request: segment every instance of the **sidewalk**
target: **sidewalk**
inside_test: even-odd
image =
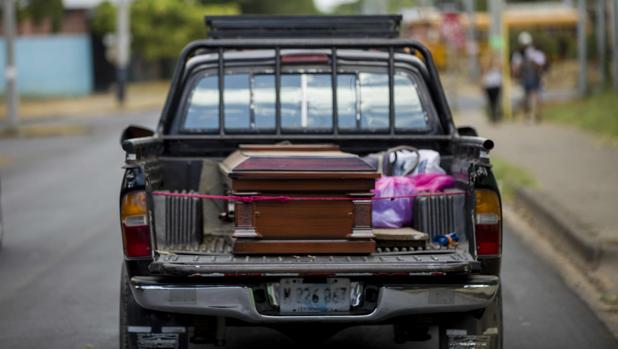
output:
[[[115,91],[112,90],[87,96],[54,98],[25,98],[21,100],[18,111],[20,122],[27,123],[66,117],[86,117],[135,111],[161,109],[166,99],[169,82],[165,81],[157,81],[142,83],[133,83],[128,86],[125,106],[119,106],[116,100]],[[6,123],[6,109],[4,99],[0,99],[0,127]]]
[[[458,113],[458,125],[474,125],[481,136],[491,138],[497,144],[491,153],[529,172],[536,180],[539,188],[517,191],[518,201],[527,201],[528,210],[542,211],[549,216],[550,224],[559,226],[560,235],[549,238],[556,240],[570,240],[578,251],[564,250],[566,255],[580,253],[588,270],[592,270],[604,289],[614,294],[618,294],[618,274],[615,268],[618,264],[618,146],[601,142],[596,136],[580,130],[564,126],[547,123],[536,125],[528,125],[521,122],[507,122],[497,125],[492,125],[487,122],[483,110],[472,107]],[[562,248],[560,241],[555,243]]]
[[[86,134],[91,131],[86,120],[103,117],[119,117],[136,112],[151,111],[156,114],[161,110],[165,101],[169,82],[163,81],[137,83],[129,85],[125,105],[121,106],[117,103],[114,91],[99,93],[87,96],[75,97],[49,98],[45,99],[37,98],[26,98],[21,100],[18,111],[18,126],[14,128],[9,128],[6,120],[4,100],[0,98],[0,138],[11,137],[22,137],[26,138],[41,137],[55,137],[72,136]]]

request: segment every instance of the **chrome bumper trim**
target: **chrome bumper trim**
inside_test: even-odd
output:
[[[254,323],[273,323],[297,321],[342,322],[378,322],[397,316],[432,313],[455,312],[463,312],[487,307],[493,300],[499,288],[499,278],[495,276],[475,275],[469,277],[465,283],[457,284],[428,284],[385,286],[380,288],[377,306],[372,313],[364,315],[317,315],[277,316],[260,314],[256,309],[251,289],[243,286],[209,285],[186,285],[156,284],[147,278],[133,277],[131,281],[131,290],[137,303],[147,309],[175,313],[228,317]]]

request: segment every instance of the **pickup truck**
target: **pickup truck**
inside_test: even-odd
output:
[[[126,157],[119,201],[124,260],[121,274],[120,313],[120,348],[188,348],[202,344],[226,345],[226,327],[243,326],[271,327],[302,343],[325,340],[344,328],[360,325],[392,325],[395,343],[426,341],[438,348],[501,348],[503,335],[500,266],[502,250],[502,216],[500,195],[488,155],[494,142],[477,136],[473,127],[456,128],[430,51],[419,42],[399,38],[400,16],[304,17],[206,17],[210,37],[189,43],[180,54],[156,131],[129,125],[120,138]],[[233,243],[243,235],[234,230],[234,208],[245,199],[234,196],[221,178],[220,163],[240,148],[275,144],[305,145],[310,150],[326,143],[363,160],[403,146],[440,154],[439,166],[454,179],[454,190],[461,194],[459,212],[436,209],[428,211],[429,219],[415,214],[415,219],[437,227],[458,219],[457,243],[438,246],[432,236],[424,247],[379,247],[369,253],[244,253],[233,250]],[[321,306],[295,307],[283,285],[300,284],[296,297],[304,297]],[[280,217],[291,240],[302,227],[289,217]],[[319,225],[327,231],[329,219]],[[315,221],[321,217],[304,215]]]

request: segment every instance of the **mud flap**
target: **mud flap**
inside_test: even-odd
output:
[[[188,349],[188,328],[181,326],[163,326],[153,331],[153,328],[149,326],[127,326],[128,342],[129,348],[144,349]]]
[[[464,317],[452,319],[442,324],[440,331],[441,333],[441,338],[440,349],[458,349],[462,348],[471,349],[479,348],[486,349],[503,349],[503,325],[502,302],[502,291],[501,287],[493,302],[485,309],[476,313],[471,313]]]
[[[456,330],[452,329],[446,331],[448,345],[448,349],[485,349],[496,348],[491,335],[468,335],[466,330]]]
[[[189,328],[175,317],[175,316],[142,308],[135,300],[129,288],[126,266],[123,264],[121,275],[120,310],[120,349],[188,349],[188,343]]]
[[[135,348],[140,349],[184,349],[188,348],[187,333],[129,333],[129,339],[131,343],[133,343]]]

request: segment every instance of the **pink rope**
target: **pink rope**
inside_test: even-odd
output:
[[[269,195],[252,195],[248,196],[230,195],[219,195],[192,193],[177,193],[156,191],[152,193],[155,196],[181,197],[188,198],[211,199],[218,200],[239,201],[249,203],[259,201],[281,201],[285,202],[290,201],[346,201],[359,200],[360,198],[349,197],[347,196],[332,196],[328,197],[316,196],[301,196]],[[361,198],[367,200],[385,200],[408,199],[416,197],[429,196],[436,195],[436,193],[417,193],[419,194],[379,197]],[[440,195],[464,195],[464,192],[446,192],[444,193],[440,193]]]

